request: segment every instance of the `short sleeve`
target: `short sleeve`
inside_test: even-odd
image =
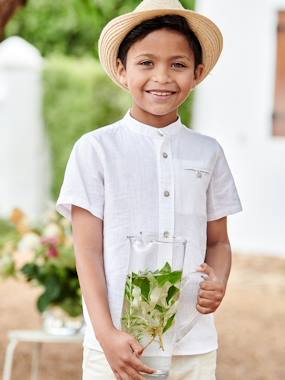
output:
[[[91,140],[92,138],[89,133],[79,139],[75,144],[72,151],[66,167],[63,183],[60,192],[56,205],[56,210],[66,218],[71,221],[71,207],[74,205],[85,209],[97,217],[103,220],[104,208],[104,181],[103,168],[96,150],[96,144]]]
[[[223,150],[219,144],[215,163],[207,192],[207,217],[208,221],[213,221],[232,214],[242,211],[242,208],[234,180],[225,156]]]

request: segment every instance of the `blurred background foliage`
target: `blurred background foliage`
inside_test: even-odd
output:
[[[106,125],[120,119],[124,114],[130,105],[130,99],[128,93],[123,91],[110,80],[105,74],[98,61],[90,58],[76,58],[59,56],[47,59],[44,72],[44,88],[45,92],[43,109],[45,122],[48,128],[50,146],[53,171],[53,179],[52,192],[53,198],[56,198],[60,189],[67,160],[74,142],[83,134],[95,129],[101,126]]]
[[[20,36],[38,48],[45,59],[45,65],[43,78],[44,92],[43,114],[48,133],[51,152],[53,181],[51,190],[53,199],[57,198],[63,178],[66,163],[73,145],[82,134],[113,122],[121,118],[132,104],[129,95],[113,84],[103,71],[98,61],[97,43],[101,30],[109,20],[121,14],[132,11],[139,4],[141,0],[63,0],[59,1],[41,0],[28,0],[27,5],[19,11],[8,24],[5,30],[5,37],[16,35]],[[191,118],[191,108],[192,96],[184,103],[180,110],[181,118],[185,125],[189,126]],[[180,1],[186,8],[193,9],[195,1],[189,0]]]
[[[62,0],[58,1],[42,0],[28,0],[27,5],[17,13],[7,26],[5,32],[5,36],[18,35],[22,37],[38,48],[44,56],[51,54],[58,53],[80,57],[85,55],[97,57],[97,41],[101,31],[104,26],[108,21],[117,16],[132,11],[140,2],[140,0]],[[193,9],[194,5],[194,0],[182,0],[181,2],[186,8]]]

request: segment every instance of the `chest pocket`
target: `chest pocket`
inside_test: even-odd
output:
[[[206,194],[210,179],[210,170],[197,162],[185,160],[174,160],[175,184],[175,204],[177,212],[181,214],[193,214],[206,216],[207,208],[206,206],[207,202]]]

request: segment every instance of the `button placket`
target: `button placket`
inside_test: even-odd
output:
[[[160,143],[158,155],[159,165],[158,164],[159,170],[159,232],[165,239],[174,234],[174,178],[172,158],[170,144],[170,137],[165,136],[165,138]]]

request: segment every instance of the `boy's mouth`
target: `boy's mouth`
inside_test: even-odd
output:
[[[176,93],[175,91],[163,90],[146,90],[146,92],[156,96],[165,97],[170,96]]]

